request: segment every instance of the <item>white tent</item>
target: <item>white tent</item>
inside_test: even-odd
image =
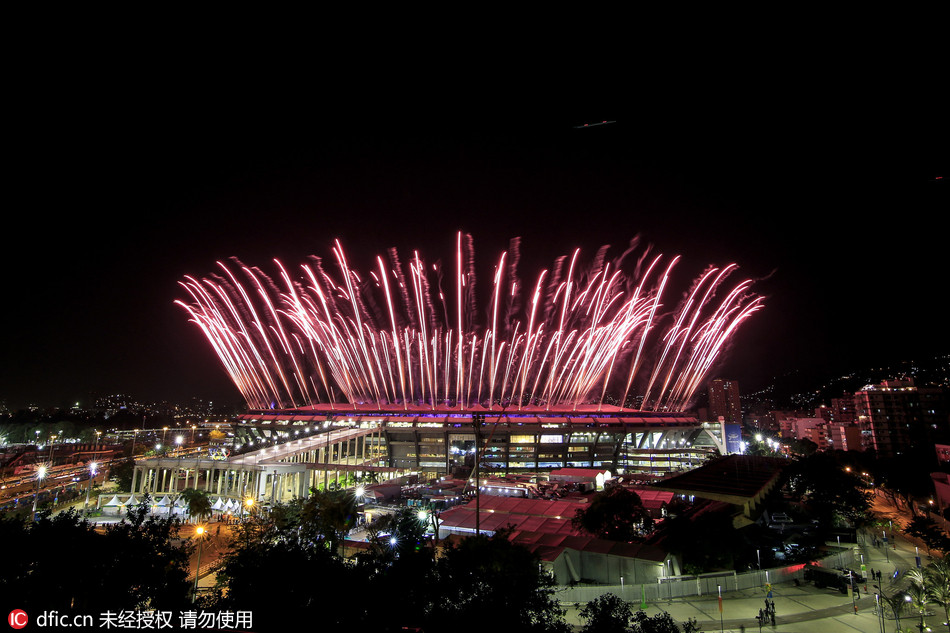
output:
[[[102,506],[104,510],[107,508],[114,508],[115,514],[118,514],[121,507],[122,507],[122,503],[116,494],[112,499]]]

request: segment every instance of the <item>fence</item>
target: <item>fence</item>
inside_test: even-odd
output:
[[[557,591],[556,597],[562,602],[584,604],[606,593],[612,593],[629,602],[650,602],[695,596],[717,596],[721,586],[722,592],[750,590],[762,587],[767,583],[775,584],[803,579],[804,563],[782,567],[741,573],[733,572],[720,572],[689,576],[674,576],[660,579],[655,583],[563,587]],[[859,565],[854,546],[842,547],[839,551],[816,561],[819,565],[827,567],[855,567]]]

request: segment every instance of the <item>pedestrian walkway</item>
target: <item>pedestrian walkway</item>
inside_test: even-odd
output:
[[[875,594],[881,590],[869,579],[853,598],[834,589],[819,589],[810,583],[784,583],[771,586],[776,615],[774,628],[770,622],[761,625],[762,631],[785,633],[880,633],[882,627],[875,605]],[[761,628],[756,618],[760,609],[765,609],[766,591],[764,587],[753,590],[723,592],[722,597],[722,611],[720,615],[718,596],[689,597],[651,603],[643,610],[650,616],[666,611],[680,624],[693,617],[705,633],[738,633],[744,625],[746,633],[756,633]],[[891,543],[886,551],[882,544],[874,548],[870,534],[862,533],[859,537],[857,561],[863,560],[867,569],[881,570],[883,591],[888,596],[904,588],[903,572],[915,566],[915,544],[896,534],[897,548]],[[568,608],[567,621],[579,628],[584,622],[579,613],[584,605]],[[942,620],[932,616],[926,622],[936,630]],[[895,630],[895,622],[890,619],[884,622],[884,630],[888,632]],[[904,625],[916,624],[917,618],[910,614]],[[895,570],[900,572],[898,581],[893,579]]]

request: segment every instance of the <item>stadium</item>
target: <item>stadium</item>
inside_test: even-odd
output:
[[[278,261],[274,277],[234,259],[209,276],[181,281],[189,299],[176,301],[200,329],[249,408],[234,428],[233,453],[225,460],[155,460],[138,468],[136,484],[140,491],[176,490],[181,479],[230,495],[256,490],[259,497],[305,496],[309,488],[418,473],[427,477],[462,474],[476,464],[487,473],[514,476],[574,467],[599,468],[649,479],[688,469],[724,447],[722,430],[685,412],[740,325],[763,305],[747,280],[728,284],[737,266],[707,267],[676,299],[670,279],[681,258],[657,256],[634,240],[616,257],[604,246],[585,264],[580,251],[558,258],[528,285],[519,277],[520,241],[515,239],[497,260],[480,309],[472,238],[459,232],[451,266],[426,263],[417,251],[405,263],[393,248],[367,272],[356,271],[338,240],[329,264],[314,256],[294,273]]]

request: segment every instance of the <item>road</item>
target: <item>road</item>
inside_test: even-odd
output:
[[[855,599],[831,589],[819,590],[809,583],[772,585],[776,614],[776,626],[769,624],[761,627],[762,632],[789,633],[891,633],[896,631],[896,621],[891,618],[881,620],[875,607],[875,593],[882,590],[872,583],[860,587],[860,598]],[[755,617],[764,606],[765,590],[761,589],[724,593],[721,620],[717,596],[693,597],[649,604],[644,611],[650,616],[666,610],[678,623],[694,617],[705,633],[754,633],[761,629]],[[902,573],[916,565],[915,557],[920,551],[921,565],[927,565],[928,557],[921,543],[900,533],[896,524],[905,525],[910,520],[909,511],[892,505],[882,495],[874,499],[874,512],[880,518],[895,522],[893,537],[889,533],[887,550],[882,544],[873,546],[871,536],[882,537],[875,529],[862,532],[859,537],[859,550],[868,568],[882,571],[884,593],[891,596],[907,585]],[[947,631],[943,610],[938,608],[923,620],[935,631]],[[901,618],[902,629],[918,631],[919,615],[909,610]],[[579,613],[583,605],[568,607],[567,620],[579,631],[584,622]],[[898,579],[893,579],[894,571],[899,571]]]

